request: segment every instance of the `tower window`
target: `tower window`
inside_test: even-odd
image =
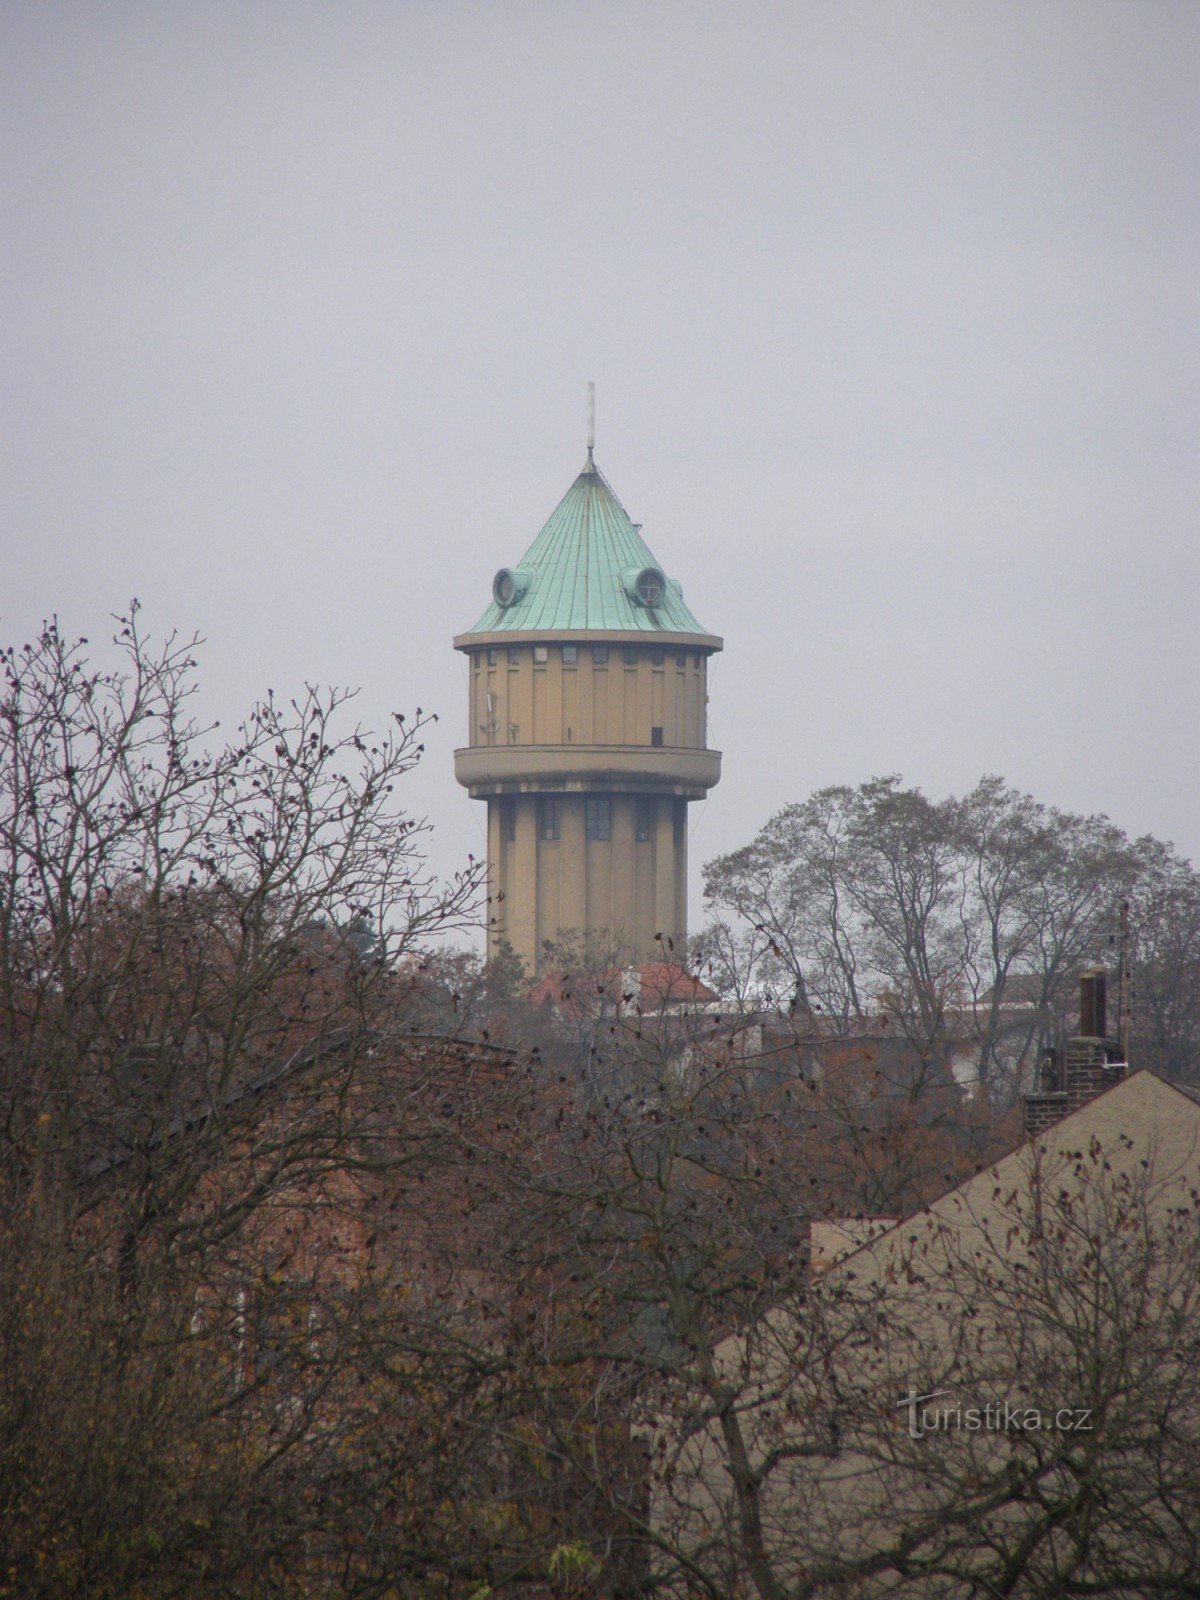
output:
[[[533,649],[533,660],[536,665],[545,665],[548,660],[548,647],[535,645]]]
[[[553,797],[542,797],[539,802],[539,837],[543,840],[559,841],[561,830],[561,800]]]
[[[687,661],[687,655],[686,651],[676,652],[675,660],[676,666],[680,668],[686,667]]]
[[[637,842],[647,842],[651,839],[654,816],[654,802],[649,796],[639,796],[636,804],[635,833]]]
[[[662,726],[651,726],[651,745],[655,747],[662,747],[664,742],[663,735],[664,731]]]
[[[592,841],[608,840],[611,835],[611,799],[607,797],[588,797],[585,801],[585,831],[586,839]]]
[[[562,648],[562,661],[564,665],[576,665],[578,657],[578,647],[573,645],[564,645]]]
[[[652,568],[647,568],[640,573],[636,581],[636,589],[637,597],[641,604],[647,607],[656,607],[662,598],[663,586],[661,575]]]
[[[656,667],[663,667],[665,659],[665,652],[659,648],[651,651],[650,655],[652,665]]]
[[[511,666],[517,666],[520,662],[520,651],[518,647],[509,647],[507,652],[508,664]]]
[[[638,661],[638,652],[636,648],[625,648],[623,651],[623,658],[625,666],[636,666]]]
[[[516,838],[516,804],[512,798],[505,797],[500,800],[501,812],[501,837],[506,842],[514,842]]]
[[[494,648],[487,649],[487,663],[489,667],[497,665],[498,657],[498,651]]]
[[[598,645],[592,647],[592,657],[595,665],[607,664],[609,655],[609,649],[607,645]]]

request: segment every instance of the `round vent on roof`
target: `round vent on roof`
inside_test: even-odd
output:
[[[632,568],[625,569],[622,574],[622,585],[627,595],[635,604],[648,608],[656,608],[661,602],[668,582],[660,570],[653,567],[647,567],[642,569]]]
[[[494,577],[492,591],[496,603],[503,608],[508,608],[517,603],[526,593],[530,585],[532,573],[524,569],[504,569],[499,570]]]

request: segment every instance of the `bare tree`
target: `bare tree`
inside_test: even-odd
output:
[[[996,777],[986,777],[956,807],[964,876],[961,916],[965,954],[966,993],[974,1023],[972,1031],[980,1082],[1009,1095],[1027,1082],[1035,1054],[1060,1042],[1071,1031],[1067,1019],[1074,1005],[1074,984],[1079,970],[1106,956],[1119,925],[1119,905],[1138,869],[1127,837],[1105,818],[1067,815],[1008,788]]]
[[[1003,1221],[1028,1241],[1029,1283],[999,1273],[1012,1250],[943,1261],[941,1340],[918,1321],[920,1258],[897,1256],[893,1278],[855,1295],[807,1266],[810,1220],[913,1204],[995,1155],[996,1127],[975,1125],[943,1069],[969,998],[1017,970],[1064,971],[1104,928],[1106,864],[1126,861],[1123,839],[1098,822],[1056,818],[993,784],[963,802],[934,805],[893,781],[819,794],[710,873],[715,894],[750,926],[718,941],[729,962],[750,959],[743,995],[788,994],[793,1018],[754,1049],[718,1016],[694,1028],[625,994],[623,962],[576,963],[552,1021],[467,957],[428,954],[428,937],[467,917],[478,875],[432,885],[393,789],[420,753],[421,716],[380,740],[341,725],[347,697],[310,691],[286,706],[270,698],[225,745],[191,722],[192,645],[147,642],[134,614],[121,625],[122,667],[102,673],[53,629],[7,660],[0,751],[0,1582],[23,1596],[420,1595],[669,1593],[788,1596],[971,1581],[1030,1594],[1108,1494],[1145,1518],[1145,1583],[1166,1593],[1185,1568],[1156,1544],[1159,1520],[1189,1515],[1190,1345],[1176,1361],[1194,1256],[1182,1211],[1140,1298],[1128,1241],[1150,1237],[1149,1190],[1117,1191],[1108,1211],[1061,1208],[1045,1186],[1037,1233],[1018,1198]],[[1000,1381],[1000,1332],[1095,1367],[1097,1402],[1117,1416],[1119,1373],[1133,1372],[1149,1412],[1127,1409],[1127,1478],[1104,1477],[1086,1505],[1067,1496],[1076,1456],[998,1474],[992,1457],[953,1459],[974,1481],[956,1514],[949,1470],[879,1428],[879,1386],[955,1358],[958,1382]],[[1164,998],[1189,972],[1188,868],[1142,844],[1143,970],[1162,974],[1162,1035],[1184,1042],[1189,1012]],[[905,1475],[903,1526],[860,1545],[824,1474],[866,1461],[872,1485]],[[1082,1585],[1136,1581],[1093,1541],[1071,1569]],[[883,1015],[920,1067],[905,1083],[874,1046]],[[1179,1420],[1159,1455],[1147,1416]],[[1101,1297],[1087,1240],[1113,1283]]]
[[[399,810],[394,788],[421,755],[422,714],[377,738],[346,722],[348,694],[313,690],[285,704],[270,695],[224,745],[191,718],[195,641],[146,639],[135,606],[118,627],[116,668],[100,669],[51,623],[31,646],[5,653],[0,741],[0,1571],[21,1595],[287,1592],[306,1561],[330,1562],[331,1484],[354,1477],[330,1408],[341,1370],[332,1337],[345,1318],[310,1324],[317,1308],[352,1301],[363,1273],[362,1184],[421,1156],[422,1140],[396,1138],[444,1062],[446,1045],[413,1041],[409,949],[469,917],[479,875],[471,868],[445,887],[428,879],[418,847],[422,827]]]
[[[705,867],[706,898],[716,911],[728,910],[768,938],[767,949],[747,949],[749,959],[787,969],[798,1009],[819,1011],[835,1030],[846,1031],[870,1017],[887,1016],[913,1047],[912,1087],[945,1072],[953,1043],[947,1014],[958,997],[963,973],[961,942],[953,936],[957,910],[956,835],[944,808],[935,807],[916,790],[903,790],[895,777],[860,786],[821,791],[804,804],[787,808],[764,827],[752,845]]]
[[[1181,1141],[1118,1133],[1018,1157],[809,1282],[804,1294],[717,1347],[707,1382],[680,1368],[645,1412],[653,1475],[652,1528],[659,1582],[669,1593],[807,1600],[836,1595],[1013,1596],[1189,1594],[1200,1579],[1200,1353],[1193,1335],[1200,1267],[1196,1206],[1196,1118]]]
[[[1138,871],[1134,882],[1128,916],[1133,944],[1128,954],[1132,988],[1130,1052],[1136,1062],[1182,1082],[1200,1083],[1200,875],[1169,846],[1149,837],[1137,841]]]
[[[473,1575],[495,1590],[537,1585],[560,1547],[589,1553],[594,1592],[778,1597],[1183,1592],[1194,1575],[1200,1363],[1189,1333],[1200,1275],[1195,1209],[1197,1117],[1173,1089],[1140,1080],[1151,1101],[1116,1107],[1100,1138],[1065,1131],[1051,1150],[1016,1152],[843,1263],[817,1271],[807,1263],[810,1220],[837,1214],[849,1170],[864,1178],[864,1148],[842,1144],[841,1110],[797,1074],[764,1081],[758,1062],[714,1055],[674,1075],[596,1059],[586,1084],[556,1071],[556,1062],[508,1060],[502,1091],[445,1103],[439,1139],[458,1151],[417,1211],[452,1214],[444,1290],[393,1323],[393,1371],[416,1372],[462,1422],[491,1536],[475,1544]],[[903,1399],[946,1389],[957,1418],[910,1434]],[[1023,1421],[1034,1407],[1051,1417],[1043,1432]],[[1017,1409],[1018,1424],[997,1421],[1000,1404]],[[456,1185],[471,1173],[469,1205]]]
[[[574,1047],[507,1063],[504,1095],[466,1115],[452,1103],[440,1136],[444,1149],[460,1140],[455,1172],[471,1174],[470,1205],[452,1188],[435,1209],[455,1219],[446,1251],[446,1293],[394,1324],[395,1343],[429,1387],[450,1394],[474,1383],[489,1399],[474,1411],[471,1438],[490,1437],[510,1493],[493,1495],[492,1527],[505,1530],[479,1558],[490,1588],[533,1582],[558,1546],[585,1547],[596,1560],[595,1586],[604,1593],[631,1592],[652,1583],[651,1555],[657,1547],[709,1588],[716,1580],[655,1522],[648,1497],[651,1477],[636,1419],[664,1418],[653,1453],[660,1467],[672,1457],[676,1427],[688,1438],[731,1393],[720,1352],[733,1329],[767,1325],[805,1299],[810,1218],[861,1208],[863,1194],[918,1193],[979,1161],[945,1126],[932,1130],[911,1120],[871,1126],[846,1119],[849,1101],[777,1060],[743,1055],[714,1037],[682,1067],[674,1057],[622,1046],[618,1037],[580,1063]],[[753,1441],[731,1414],[722,1458],[733,1471]]]
[[[965,797],[935,804],[893,778],[819,793],[770,820],[751,844],[705,868],[706,897],[715,917],[697,947],[719,952],[731,995],[789,987],[799,1008],[824,1018],[832,1034],[886,1023],[907,1046],[913,1092],[944,1078],[951,1061],[1003,1101],[1025,1087],[1038,1052],[1064,1038],[1079,969],[1109,955],[1117,940],[1122,899],[1134,896],[1134,984],[1143,995],[1147,1037],[1162,1039],[1156,1059],[1172,1060],[1170,1038],[1189,1048],[1199,938],[1189,908],[1196,896],[1195,869],[1154,840],[1133,843],[1106,818],[1063,814],[987,776]]]

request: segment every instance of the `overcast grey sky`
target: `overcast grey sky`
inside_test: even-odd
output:
[[[0,7],[6,404],[0,638],[19,643],[49,613],[96,639],[107,614],[138,594],[150,627],[201,630],[207,702],[229,719],[262,692],[314,681],[361,685],[365,721],[418,703],[444,716],[410,800],[437,823],[431,857],[443,871],[485,845],[481,811],[453,783],[451,749],[466,738],[466,675],[449,639],[477,619],[497,566],[516,562],[584,461],[586,381],[598,383],[597,461],[703,625],[727,640],[711,678],[711,740],[725,751],[724,781],[692,814],[693,926],[703,860],[746,841],[776,808],[820,786],[897,770],[935,796],[967,788],[987,770],[1065,809],[1098,810],[1199,857],[1197,435],[1200,392],[1200,5],[1194,0],[681,4],[260,0],[85,3],[8,0]]]

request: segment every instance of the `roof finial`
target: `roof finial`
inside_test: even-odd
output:
[[[595,384],[592,380],[588,385],[588,459],[591,463],[595,440]]]

